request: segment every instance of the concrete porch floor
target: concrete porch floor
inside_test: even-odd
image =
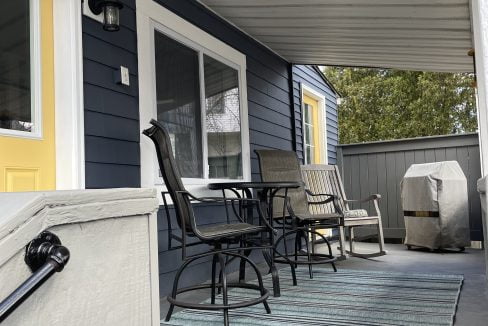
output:
[[[361,270],[393,271],[419,273],[463,274],[465,279],[461,292],[456,318],[455,325],[464,326],[488,326],[488,288],[485,276],[484,255],[483,250],[469,248],[463,253],[452,252],[446,253],[439,253],[417,250],[406,250],[405,245],[395,244],[386,244],[387,255],[372,259],[351,258],[337,263],[337,268]],[[369,243],[361,243],[357,245],[357,251],[371,252],[377,249],[377,245]],[[192,293],[191,300],[195,302],[202,301],[208,297],[208,292]],[[165,317],[168,307],[168,303],[165,298],[161,298],[161,320]],[[237,273],[229,275],[231,279],[236,279]],[[279,273],[288,273],[290,269],[286,268]],[[184,299],[185,294],[179,298]]]

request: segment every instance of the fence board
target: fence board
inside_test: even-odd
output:
[[[416,163],[425,163],[452,160],[457,160],[466,176],[468,183],[468,189],[470,216],[471,240],[476,241],[482,241],[482,229],[481,210],[479,196],[476,190],[476,182],[481,176],[478,135],[474,133],[469,134],[429,137],[403,140],[344,145],[338,145],[338,160],[341,169],[347,196],[351,199],[363,198],[376,192],[382,195],[380,206],[386,238],[403,238],[405,233],[403,215],[400,196],[400,182],[410,165]],[[372,207],[366,206],[362,208],[370,209]]]

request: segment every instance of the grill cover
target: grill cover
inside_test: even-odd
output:
[[[413,164],[407,171],[401,183],[401,196],[405,222],[406,232],[405,244],[433,249],[466,247],[470,245],[468,199],[467,180],[457,161],[445,161],[435,163]]]

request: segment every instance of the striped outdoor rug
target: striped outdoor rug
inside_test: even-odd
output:
[[[259,305],[230,311],[230,325],[390,325],[452,325],[463,280],[463,275],[414,274],[405,273],[340,270],[336,273],[326,269],[314,268],[314,279],[308,279],[308,269],[297,269],[298,286],[292,286],[290,274],[286,270],[280,271],[281,297],[276,298],[271,296],[268,301],[273,314],[266,314],[263,305]],[[221,325],[223,321],[223,314],[220,310],[215,312],[192,310],[187,309],[174,314],[170,322],[161,324],[178,325]],[[243,289],[234,289],[229,292],[229,300],[238,301],[256,296],[256,292]],[[268,274],[265,278],[265,286],[271,290],[271,278]]]

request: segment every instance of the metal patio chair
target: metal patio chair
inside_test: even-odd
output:
[[[169,242],[170,250],[182,250],[182,264],[175,276],[172,292],[167,298],[170,303],[170,307],[166,316],[166,321],[170,320],[175,306],[203,310],[223,310],[224,316],[224,326],[229,324],[228,310],[250,306],[262,303],[268,313],[272,313],[266,301],[269,296],[268,290],[264,288],[261,274],[255,263],[241,253],[245,250],[273,250],[272,244],[259,246],[259,245],[240,247],[244,240],[244,236],[263,233],[276,232],[262,215],[258,201],[251,199],[227,198],[197,198],[186,191],[174,159],[169,135],[163,126],[155,120],[151,120],[152,127],[143,131],[155,144],[159,166],[168,192],[162,192],[169,228]],[[210,226],[198,226],[196,217],[192,206],[192,202],[207,202],[211,203],[222,202],[230,203],[237,218],[237,222],[214,224]],[[203,284],[182,288],[177,287],[183,271],[192,263],[208,256],[212,256],[212,278],[210,283]],[[235,283],[228,283],[226,273],[227,258],[236,258],[246,261],[256,273],[258,285],[243,282]],[[206,288],[211,288],[211,303],[194,303],[177,299],[178,294]],[[228,298],[228,287],[246,288],[259,291],[259,297],[235,303],[229,303]],[[262,225],[253,225],[244,222],[239,214],[240,210],[236,205],[254,205]],[[169,196],[173,203],[177,222],[181,231],[181,236],[177,235],[172,232],[170,215],[166,196]],[[187,256],[187,247],[206,243],[211,249],[205,252]],[[215,304],[216,289],[222,292],[222,304]],[[220,266],[220,281],[216,282],[216,272],[217,262]],[[171,241],[177,241],[181,245],[173,246]]]
[[[331,264],[334,270],[337,271],[335,264],[337,258],[333,256],[330,244],[327,238],[317,231],[324,229],[338,228],[342,223],[342,215],[339,211],[321,214],[311,214],[309,206],[329,204],[338,205],[336,196],[324,193],[316,194],[303,187],[295,189],[290,189],[277,195],[275,200],[271,203],[274,220],[282,225],[283,233],[276,241],[275,246],[282,240],[285,252],[284,256],[289,258],[297,264],[308,265],[310,278],[313,278],[312,266],[318,264]],[[256,150],[259,162],[262,181],[268,182],[275,181],[290,181],[303,183],[299,160],[295,152],[279,150]],[[328,247],[328,254],[318,254],[313,247],[309,249],[309,239],[314,236],[321,238]],[[295,235],[295,247],[293,253],[288,253],[287,237],[293,234]],[[309,200],[309,197],[320,197],[320,200]],[[305,244],[304,252],[302,247],[303,239]],[[282,262],[277,258],[276,262]]]
[[[386,254],[384,247],[384,242],[381,215],[379,208],[378,201],[381,197],[378,193],[361,200],[351,200],[347,199],[338,167],[335,165],[312,164],[300,167],[302,171],[302,176],[306,183],[308,188],[313,192],[324,193],[329,193],[338,197],[339,208],[342,212],[344,216],[343,224],[339,228],[340,248],[341,257],[345,258],[346,253],[352,256],[365,258],[378,257]],[[361,226],[376,226],[378,237],[379,251],[372,253],[359,253],[354,250],[354,228]],[[311,207],[313,214],[326,214],[337,210],[337,207],[329,204],[325,204]],[[350,209],[349,204],[356,203],[366,203],[371,201],[375,209],[374,215],[370,215],[366,209]],[[348,230],[349,238],[349,250],[345,251],[345,240],[344,229]]]

